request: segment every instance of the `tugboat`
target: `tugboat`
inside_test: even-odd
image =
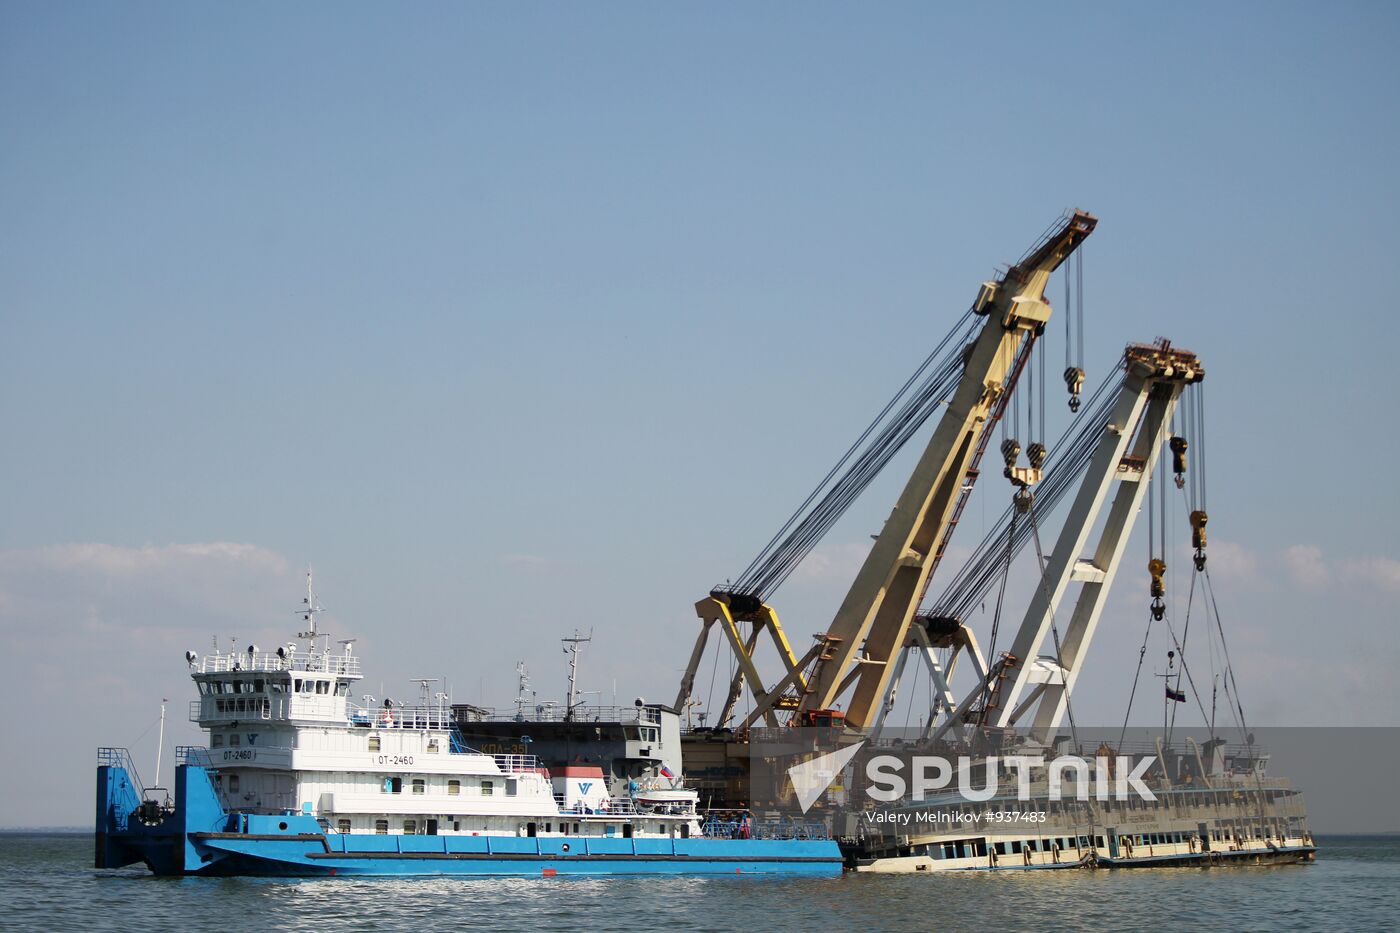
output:
[[[185,655],[199,697],[191,703],[190,718],[208,732],[208,746],[177,748],[174,795],[143,786],[126,749],[100,749],[96,793],[96,867],[110,869],[143,862],[156,875],[400,875],[543,876],[633,874],[742,874],[839,875],[843,858],[835,841],[745,822],[741,834],[728,822],[706,820],[680,774],[665,763],[646,782],[629,781],[618,794],[598,764],[543,766],[535,754],[491,754],[466,744],[456,709],[441,694],[409,707],[366,695],[356,704],[352,690],[363,674],[351,640],[336,643],[315,625],[319,607],[308,572],[302,633],[275,651],[247,650]]]

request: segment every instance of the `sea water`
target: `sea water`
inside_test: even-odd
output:
[[[0,930],[258,931],[273,930],[366,931],[478,930],[527,931],[816,931],[1329,930],[1400,930],[1400,837],[1319,837],[1320,857],[1314,864],[1282,866],[894,875],[848,874],[832,879],[786,879],[770,877],[535,879],[363,879],[153,878],[142,869],[100,870],[92,869],[93,837],[79,834],[0,834]]]

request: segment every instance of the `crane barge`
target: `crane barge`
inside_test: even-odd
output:
[[[1265,776],[1268,756],[1256,747],[1234,695],[1242,741],[1230,745],[1212,714],[1201,740],[1175,730],[1175,706],[1197,690],[1165,605],[1167,486],[1155,505],[1149,492],[1156,464],[1170,453],[1175,483],[1187,505],[1196,573],[1206,588],[1204,470],[1195,470],[1186,495],[1187,450],[1204,453],[1203,365],[1197,355],[1165,341],[1130,345],[1080,414],[1085,370],[1068,331],[1064,378],[1075,420],[1052,454],[1044,439],[1044,352],[1033,354],[1051,316],[1046,284],[1097,226],[1093,215],[1072,210],[997,279],[983,283],[971,308],[745,571],[695,604],[701,625],[674,708],[696,708],[695,682],[712,630],[718,627],[734,659],[734,672],[716,719],[681,738],[691,773],[709,778],[709,793],[731,803],[765,796],[748,775],[749,761],[798,748],[828,753],[826,770],[853,773],[874,753],[891,750],[961,754],[986,767],[990,785],[975,803],[957,794],[888,807],[839,780],[831,818],[854,869],[880,871],[1053,868],[1074,866],[1308,861],[1316,854],[1301,796],[1289,782]],[[1151,623],[1166,620],[1175,646],[1168,654],[1163,733],[1135,745],[1126,740],[1130,696],[1122,731],[1087,746],[1070,701],[1138,514],[1149,511]],[[771,603],[773,593],[900,447],[944,404],[942,416],[830,625],[798,656]],[[982,457],[1000,423],[1005,477],[1014,491],[1005,516],[927,609],[921,607],[977,480]],[[1150,816],[1121,800],[1057,799],[1059,777],[1043,767],[1015,775],[997,761],[1068,752],[1100,761],[1100,782],[1141,774],[1161,796]],[[996,652],[1006,584],[1016,554],[1034,541],[1039,581],[1009,648]],[[930,704],[913,734],[886,728],[910,658],[920,658],[928,673]],[[1000,584],[987,654],[967,617]],[[1050,554],[1040,544],[1040,521],[1077,487]],[[795,768],[768,789],[769,806],[805,796]],[[1015,807],[1040,814],[1040,825],[992,825],[984,820]],[[759,648],[766,631],[782,668],[770,683],[760,665]],[[1032,439],[1021,455],[1019,384],[1027,395],[1025,426]],[[960,657],[973,672],[960,698],[953,679]],[[1066,316],[1075,321],[1070,270],[1066,270]],[[1077,586],[1063,633],[1056,618]],[[822,788],[801,807],[822,810]],[[742,719],[735,712],[746,688],[751,702]],[[1082,258],[1077,319],[1082,346]],[[816,738],[792,741],[805,726]],[[754,752],[755,734],[768,743]]]

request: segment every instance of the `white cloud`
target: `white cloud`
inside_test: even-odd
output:
[[[12,719],[5,729],[6,741],[49,760],[48,777],[22,798],[0,799],[0,825],[76,825],[89,821],[93,754],[98,745],[129,745],[142,762],[154,760],[155,731],[142,732],[157,715],[161,698],[171,698],[166,731],[167,746],[202,741],[182,713],[192,691],[183,657],[185,649],[207,649],[212,635],[225,645],[232,636],[263,644],[277,643],[293,627],[302,584],[283,556],[255,545],[215,542],[136,547],[89,543],[0,551],[0,678],[12,694],[44,709],[45,715]],[[164,760],[168,780],[171,757],[168,747]]]
[[[1340,574],[1347,579],[1388,590],[1400,591],[1400,561],[1384,557],[1371,557],[1343,561],[1340,566]]]
[[[195,544],[181,544],[132,548],[96,543],[67,544],[33,549],[0,551],[0,573],[46,568],[52,570],[91,570],[110,576],[128,576],[157,573],[184,565],[202,562],[267,569],[279,574],[287,570],[287,562],[279,555],[254,545],[222,542]]]
[[[1304,588],[1315,589],[1322,587],[1329,581],[1331,575],[1320,549],[1309,545],[1293,545],[1284,551],[1283,556],[1285,565],[1293,582]]]
[[[1258,568],[1258,560],[1255,554],[1244,546],[1231,541],[1221,540],[1209,541],[1206,553],[1209,567],[1213,575],[1234,580],[1243,580],[1255,578]]]

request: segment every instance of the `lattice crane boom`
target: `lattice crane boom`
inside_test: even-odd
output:
[[[967,354],[962,376],[938,425],[821,643],[827,646],[815,659],[798,702],[798,712],[830,709],[847,690],[854,689],[844,715],[848,726],[863,730],[871,725],[892,673],[892,662],[903,645],[972,459],[997,399],[1007,388],[1007,378],[1024,340],[1044,327],[1051,310],[1044,293],[1050,276],[1094,230],[1096,218],[1080,210],[1066,215],[999,279],[984,284],[973,309],[985,319]]]

